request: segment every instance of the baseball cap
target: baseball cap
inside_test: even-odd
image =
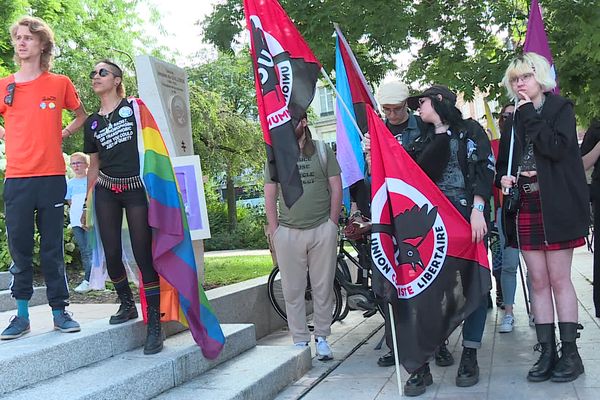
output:
[[[401,103],[407,99],[409,95],[409,90],[407,85],[399,81],[391,81],[382,84],[379,88],[376,94],[376,98],[379,104],[397,104]]]
[[[407,103],[409,107],[413,110],[419,109],[419,99],[425,97],[433,97],[439,95],[444,99],[448,101],[455,106],[457,98],[455,94],[449,89],[445,86],[436,84],[427,89],[418,95],[412,96],[407,99]]]

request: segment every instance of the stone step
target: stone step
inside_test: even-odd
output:
[[[232,358],[256,345],[254,325],[248,324],[228,324],[222,326],[227,340],[227,344],[218,359],[209,361],[202,356],[200,349],[193,340],[189,332],[183,332],[166,339],[163,351],[155,355],[145,356],[141,347],[92,364],[88,363],[84,367],[9,393],[12,400],[49,399],[104,399],[146,399],[154,397],[165,391],[188,381],[219,364]],[[71,355],[74,357],[95,352],[94,346],[87,346]],[[117,344],[119,340],[127,341],[127,337],[121,336],[112,338]],[[35,370],[40,363],[30,364],[30,371]],[[60,368],[60,361],[54,363],[54,367]],[[16,377],[7,377],[9,381]]]
[[[12,278],[12,274],[9,272],[0,272],[0,292],[9,288]]]
[[[303,348],[292,346],[256,346],[237,357],[212,369],[200,376],[178,387],[172,389],[158,396],[156,400],[195,400],[199,399],[222,400],[260,400],[273,399],[278,392],[304,375],[311,367],[311,355],[309,347]]]
[[[9,310],[16,309],[16,305],[15,301],[11,296],[11,291],[7,289],[5,290],[0,290],[0,312]],[[31,299],[29,303],[30,306],[35,306],[43,304],[47,304],[46,287],[34,287],[34,291]]]
[[[82,331],[75,333],[63,333],[56,331],[51,331],[32,336],[26,335],[21,338],[7,341],[0,341],[0,369],[3,377],[0,381],[0,395],[59,375],[120,354],[141,347],[145,341],[146,327],[141,318],[118,325],[109,325],[108,318],[82,324]],[[170,322],[162,325],[167,337],[182,331],[186,328],[176,322]]]

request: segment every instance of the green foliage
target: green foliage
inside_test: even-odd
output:
[[[523,50],[530,0],[395,0],[307,0],[303,1],[281,0],[282,4],[326,70],[334,69],[334,54],[333,21],[340,24],[368,80],[376,85],[387,72],[395,68],[392,56],[409,53],[414,57],[406,71],[402,71],[401,78],[420,87],[437,81],[465,94],[466,99],[471,99],[476,88],[504,102],[504,90],[499,83],[510,59]],[[576,111],[581,124],[586,125],[593,116],[600,116],[600,79],[594,67],[600,62],[600,8],[597,0],[539,0],[543,8],[546,28],[560,80],[561,93],[576,102]],[[235,37],[245,26],[241,0],[227,0],[217,6],[204,22],[205,38],[223,51],[231,48]]]
[[[214,182],[210,182],[205,185],[205,192],[207,205],[208,217],[211,229],[211,238],[205,241],[205,251],[236,249],[266,249],[268,246],[264,232],[264,227],[266,219],[263,207],[256,207],[252,208],[240,207],[237,208],[237,227],[230,229],[228,218],[227,205],[221,201],[217,192]]]
[[[260,170],[264,162],[264,149],[259,125],[256,119],[257,114],[255,100],[252,70],[247,50],[238,55],[225,53],[221,53],[216,60],[188,69],[190,89],[190,101],[193,137],[195,152],[200,155],[204,171],[214,179],[223,177],[228,188],[227,195],[227,227],[230,232],[236,229],[237,222],[236,201],[233,186],[238,176],[251,174]]]

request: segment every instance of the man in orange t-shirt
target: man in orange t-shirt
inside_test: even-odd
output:
[[[65,163],[62,154],[62,140],[81,127],[87,116],[72,82],[66,76],[49,73],[54,43],[53,32],[44,21],[33,17],[23,17],[11,27],[10,32],[15,53],[14,60],[20,67],[16,73],[0,80],[0,90],[4,91],[3,101],[0,101],[0,113],[4,118],[4,127],[0,126],[0,138],[4,138],[7,163],[4,196],[9,250],[13,261],[10,270],[13,276],[11,292],[17,303],[17,315],[11,319],[9,326],[0,334],[0,339],[14,339],[30,331],[28,304],[33,292],[33,270],[34,222],[40,234],[40,260],[47,288],[48,301],[53,313],[54,328],[63,332],[78,332],[81,326],[65,311],[69,296],[65,273],[63,245],[64,201],[66,192]],[[74,110],[76,117],[66,128],[62,128],[62,109]]]

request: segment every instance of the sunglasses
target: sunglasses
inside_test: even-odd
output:
[[[505,112],[501,114],[501,118],[503,119],[507,119],[512,117],[513,113],[509,112]]]
[[[94,79],[97,74],[101,77],[105,77],[111,74],[116,77],[117,75],[105,68],[100,68],[98,71],[94,70],[91,71],[89,75],[90,79]]]
[[[16,85],[13,81],[12,83],[8,84],[6,88],[8,92],[8,93],[4,98],[4,103],[9,106],[12,106],[14,99],[14,94]]]

